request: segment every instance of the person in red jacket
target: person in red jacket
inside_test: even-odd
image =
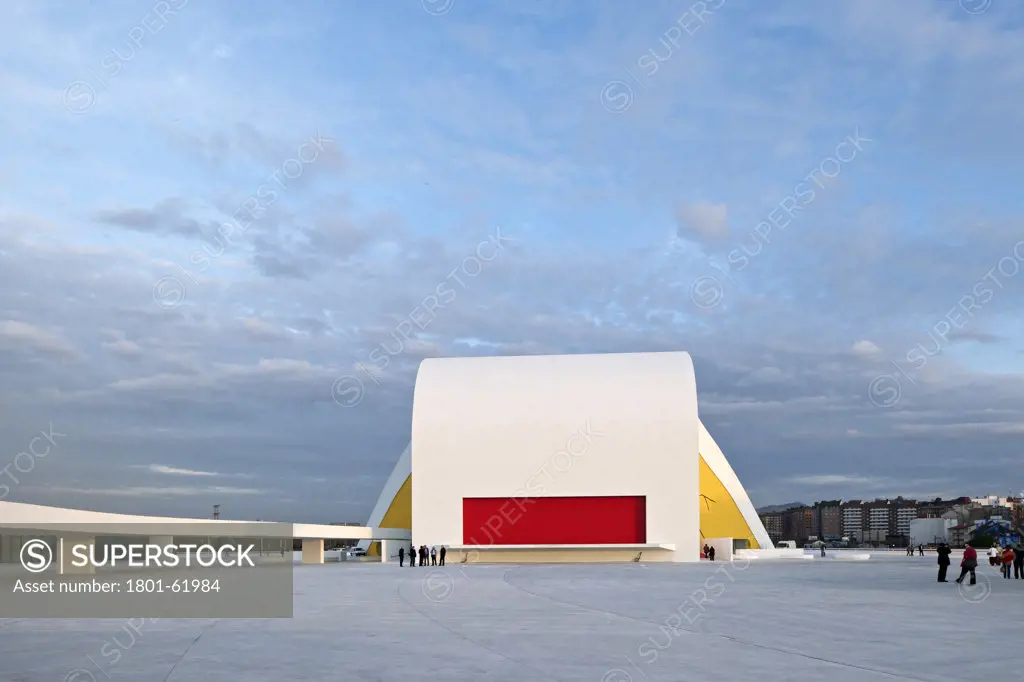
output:
[[[965,544],[964,554],[961,563],[961,573],[956,582],[960,585],[968,573],[970,574],[970,585],[976,585],[976,577],[975,570],[977,566],[977,554],[974,548],[967,544]]]
[[[1014,563],[1015,555],[1014,551],[1008,544],[1004,549],[1001,556],[1001,561],[1002,565],[1001,568],[1004,579],[1011,579],[1012,564]]]

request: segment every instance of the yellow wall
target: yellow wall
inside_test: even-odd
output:
[[[700,530],[703,538],[714,538],[731,537],[735,539],[746,539],[751,549],[760,548],[750,528],[735,502],[720,480],[701,457],[700,462]]]
[[[411,515],[411,474],[402,485],[382,519],[378,527],[385,528],[411,529],[412,522]],[[371,556],[379,556],[379,542],[372,542],[367,550],[367,554]]]

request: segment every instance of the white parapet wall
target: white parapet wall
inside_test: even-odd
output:
[[[793,559],[813,559],[814,557],[808,554],[801,548],[772,548],[770,549],[741,549],[736,551],[735,555],[737,559],[752,560]]]
[[[872,554],[868,552],[845,549],[826,549],[826,556],[821,558],[820,549],[786,548],[775,548],[771,549],[743,549],[735,551],[735,558],[743,560],[805,560],[866,561],[872,559]]]
[[[314,524],[294,524],[258,521],[198,519],[130,515],[0,501],[0,563],[16,563],[19,559],[19,553],[26,539],[37,536],[55,538],[50,540],[54,552],[60,551],[60,538],[77,537],[104,537],[114,535],[147,536],[151,544],[164,547],[172,545],[176,536],[190,537],[195,536],[260,538],[259,556],[263,556],[263,540],[279,548],[272,553],[286,557],[293,538],[301,539],[303,549],[298,554],[303,563],[320,564],[325,561],[324,540],[379,540],[387,542],[389,548],[396,548],[401,543],[408,543],[412,533],[406,529]],[[72,565],[69,557],[58,557],[58,564],[63,572],[69,573],[84,570]]]
[[[714,561],[731,561],[733,558],[733,538],[730,537],[726,538],[713,538],[705,539],[703,543],[714,549]]]

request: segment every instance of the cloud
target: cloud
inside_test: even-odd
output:
[[[185,201],[174,196],[163,200],[151,209],[139,208],[104,209],[96,212],[93,219],[102,224],[140,232],[189,237],[197,239],[203,237],[203,228],[198,221],[183,215],[187,205]]]
[[[997,344],[1006,340],[1005,337],[995,334],[980,331],[960,330],[956,330],[949,333],[946,338],[951,342],[960,341],[973,341],[982,344]]]
[[[243,331],[254,339],[268,341],[279,341],[288,337],[287,333],[282,329],[267,321],[252,317],[247,317],[242,322],[242,327]]]
[[[49,355],[64,356],[71,356],[76,354],[76,350],[72,344],[58,333],[49,331],[32,324],[16,320],[5,320],[0,322],[0,343],[10,350],[35,351]]]
[[[902,424],[897,427],[899,431],[908,435],[946,437],[954,438],[984,435],[1015,435],[1024,434],[1024,421],[1018,422],[983,422],[961,423],[927,424]]]
[[[251,475],[247,474],[228,474],[179,468],[155,464],[149,465],[136,465],[135,468],[140,468],[155,474],[178,476],[201,477],[223,477],[227,476],[238,477],[247,477]]]
[[[727,208],[725,204],[714,204],[705,202],[679,204],[676,209],[676,215],[679,236],[686,237],[700,241],[720,241],[729,235],[730,231],[727,214]]]
[[[120,356],[133,359],[140,358],[143,354],[141,347],[135,342],[125,339],[118,339],[113,341],[103,343],[102,346],[111,352]]]
[[[853,344],[851,351],[856,355],[863,357],[873,357],[877,356],[881,353],[881,349],[871,341],[867,340],[859,340]]]
[[[834,474],[830,475],[821,475],[799,476],[789,479],[794,483],[800,485],[815,486],[838,485],[874,486],[880,479],[865,476]]]
[[[213,495],[258,495],[264,492],[258,489],[217,486],[203,488],[173,487],[129,486],[130,487],[93,489],[60,487],[56,488],[54,492],[93,496],[143,498],[152,497],[160,498],[175,497],[189,497]]]

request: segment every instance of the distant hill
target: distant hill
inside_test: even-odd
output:
[[[784,504],[766,506],[756,509],[758,514],[781,512],[791,509],[803,506],[808,506],[804,503],[800,502],[793,502]]]

